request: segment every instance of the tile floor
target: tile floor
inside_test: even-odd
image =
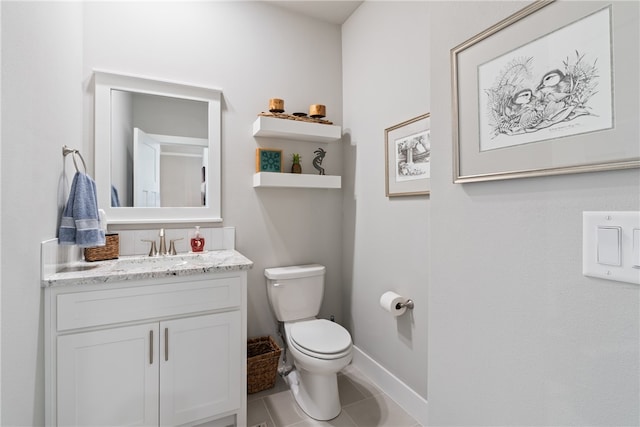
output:
[[[252,427],[265,422],[267,427],[301,427],[324,426],[347,427],[419,427],[419,423],[361,373],[358,369],[350,365],[338,374],[338,384],[342,407],[341,415],[332,420],[322,422],[311,419],[298,407],[288,387],[278,375],[275,388],[257,393],[248,396],[247,409],[247,416],[248,426]]]

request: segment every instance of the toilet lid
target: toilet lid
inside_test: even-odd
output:
[[[334,354],[343,352],[351,347],[352,342],[349,332],[337,323],[324,319],[315,319],[311,320],[297,322],[291,325],[290,334],[290,338],[300,347],[311,352],[321,354]]]

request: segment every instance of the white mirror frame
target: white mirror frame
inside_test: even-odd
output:
[[[95,121],[95,174],[99,209],[104,209],[109,224],[189,223],[194,222],[203,223],[222,222],[221,207],[221,91],[217,89],[192,86],[174,82],[155,80],[134,76],[98,71],[94,71]],[[207,180],[208,191],[206,207],[163,207],[159,208],[131,207],[111,207],[111,97],[111,90],[118,90],[208,102],[208,130],[209,152]]]

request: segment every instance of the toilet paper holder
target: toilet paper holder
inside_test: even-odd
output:
[[[413,309],[414,307],[414,302],[410,299],[409,299],[405,302],[400,302],[396,304],[395,308],[398,310],[405,307],[409,309]]]

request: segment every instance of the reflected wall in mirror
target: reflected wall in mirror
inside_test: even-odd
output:
[[[95,72],[96,156],[96,178],[100,208],[105,209],[110,223],[197,222],[221,222],[220,191],[220,90],[212,89],[110,73]]]
[[[112,111],[111,120],[111,183],[114,194],[111,207],[192,207],[203,206],[204,195],[199,194],[206,186],[206,174],[203,181],[202,168],[207,168],[208,128],[207,116],[208,104],[204,102],[112,89],[111,94]]]

